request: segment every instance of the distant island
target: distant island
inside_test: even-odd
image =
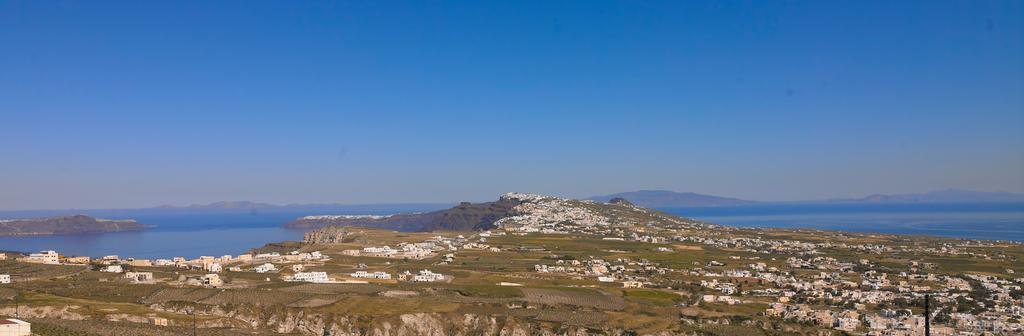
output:
[[[746,205],[758,203],[758,202],[733,198],[724,197],[700,194],[689,192],[677,192],[665,190],[638,190],[640,191],[624,192],[609,195],[589,197],[588,199],[601,202],[607,202],[617,198],[627,200],[632,203],[643,207],[654,208],[685,207],[706,207],[723,206]]]
[[[1007,192],[984,192],[953,189],[948,189],[924,193],[914,194],[874,194],[860,198],[842,199],[837,199],[827,200],[831,203],[1024,203],[1024,194],[1020,194]]]
[[[100,219],[83,215],[73,215],[26,219],[16,219],[0,220],[0,236],[29,236],[97,233],[141,230],[150,227],[131,220],[116,220]]]

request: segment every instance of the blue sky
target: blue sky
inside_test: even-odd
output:
[[[578,196],[653,188],[700,192],[761,200],[792,200],[925,191],[947,188],[1024,192],[1024,3],[1016,1],[603,2],[599,1],[239,2],[56,2],[0,1],[0,209],[132,207],[231,200],[353,203],[488,200],[507,190]]]

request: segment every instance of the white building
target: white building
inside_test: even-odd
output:
[[[31,324],[27,322],[16,319],[11,318],[7,319],[0,319],[0,336],[32,336],[31,328]]]
[[[9,284],[11,283],[11,279],[10,275],[6,274],[0,274],[0,284]]]
[[[42,251],[38,253],[34,253],[30,254],[26,261],[28,262],[48,264],[59,264],[59,256],[57,252],[50,250]]]
[[[150,283],[154,282],[153,272],[126,272],[124,277],[130,280],[135,283]]]
[[[270,252],[272,253],[264,253],[256,254],[253,258],[259,260],[272,259],[277,259],[281,257],[280,253],[274,252]]]
[[[388,273],[379,271],[371,273],[364,271],[358,271],[350,274],[351,277],[360,278],[380,279],[384,280],[391,279],[391,275]]]
[[[257,273],[266,273],[273,272],[277,271],[277,267],[270,263],[265,263],[261,265],[254,268],[253,271]]]
[[[121,265],[110,265],[105,267],[100,270],[102,272],[116,273],[120,273],[124,272],[124,271]]]
[[[389,246],[384,246],[382,247],[366,247],[362,249],[362,255],[366,256],[385,257],[389,257],[393,255],[399,251],[393,249]]]
[[[643,288],[643,283],[639,281],[624,281],[622,284],[624,289],[625,288]]]
[[[322,283],[329,282],[328,276],[326,272],[298,272],[293,275],[291,281],[297,281],[317,283]]]
[[[412,277],[412,281],[417,282],[429,282],[442,281],[446,278],[444,275],[439,273],[435,273],[429,270],[421,270],[419,273]]]

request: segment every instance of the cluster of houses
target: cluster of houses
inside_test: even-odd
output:
[[[632,260],[628,258],[618,258],[611,262],[596,258],[592,258],[582,261],[574,259],[557,259],[554,265],[540,264],[534,265],[534,271],[538,273],[556,273],[579,276],[594,277],[600,282],[610,283],[622,280],[623,288],[643,288],[648,275],[657,274],[664,274],[670,270],[647,260]]]
[[[549,233],[568,233],[575,227],[609,226],[609,218],[591,210],[573,203],[578,201],[532,194],[518,193],[508,193],[500,197],[504,200],[511,200],[519,203],[514,210],[518,215],[503,218],[493,223],[498,227],[511,234],[523,234],[536,232]]]
[[[342,251],[343,255],[365,257],[375,257],[401,259],[419,260],[433,257],[443,251],[455,251],[467,244],[468,240],[463,235],[453,237],[436,236],[422,242],[414,243],[402,242],[395,248],[388,246],[377,246],[365,247],[361,249],[352,249]]]
[[[786,269],[771,267],[762,262],[748,264],[746,269],[711,270],[703,268],[695,268],[683,273],[712,279],[701,280],[701,286],[718,292],[724,295],[704,295],[703,301],[739,303],[732,295],[773,298],[778,301],[765,310],[765,315],[850,332],[856,331],[868,335],[923,335],[923,317],[894,309],[873,312],[866,307],[894,306],[924,299],[922,293],[929,293],[935,305],[954,305],[963,311],[947,315],[943,324],[935,324],[932,329],[933,335],[977,335],[989,333],[1023,332],[1024,328],[1017,317],[1024,315],[1024,301],[1020,294],[1024,279],[1011,279],[1004,277],[973,275],[946,275],[931,273],[936,264],[912,261],[907,266],[907,271],[885,272],[876,269],[870,261],[863,259],[853,262],[843,262],[831,257],[816,256],[807,258],[791,257],[785,260]],[[981,289],[988,294],[983,303],[969,293]],[[755,283],[754,289],[742,290],[738,285],[741,281]],[[985,312],[979,314],[970,312],[970,304],[980,308]],[[754,239],[749,241],[760,245],[766,241]],[[726,266],[721,263],[714,265],[708,267]],[[793,246],[788,243],[774,246]]]
[[[419,244],[403,244],[396,249],[389,246],[375,247],[366,247],[360,250],[356,249],[343,251],[343,254],[351,256],[374,257],[419,260],[435,256],[436,252],[432,249],[419,246]]]
[[[502,200],[510,200],[520,203],[513,208],[515,215],[502,218],[494,223],[500,230],[513,235],[523,235],[531,233],[560,234],[589,234],[623,238],[634,236],[638,241],[641,236],[657,239],[665,239],[646,232],[656,232],[666,229],[678,230],[683,229],[705,229],[719,226],[664,215],[646,208],[625,204],[614,214],[598,211],[594,206],[597,202],[586,200],[575,200],[531,194],[517,193],[508,193],[502,196]],[[662,223],[666,223],[671,227],[651,227],[646,220],[656,218]]]
[[[16,260],[20,262],[56,265],[96,265],[100,272],[123,274],[123,278],[132,283],[150,284],[157,281],[152,272],[132,271],[133,267],[170,267],[204,271],[208,273],[204,275],[185,276],[179,280],[182,284],[209,287],[221,287],[226,281],[218,274],[224,271],[243,272],[246,265],[257,265],[247,268],[254,273],[274,273],[280,270],[272,263],[294,263],[293,269],[297,273],[290,278],[296,281],[319,282],[327,282],[326,274],[321,275],[317,272],[301,273],[302,262],[325,261],[330,258],[318,251],[308,252],[295,251],[285,254],[276,253],[242,254],[237,256],[227,255],[219,257],[203,256],[193,259],[187,259],[183,257],[176,257],[169,259],[146,259],[122,258],[116,255],[103,256],[94,260],[88,257],[61,256],[57,251],[47,250],[21,257]],[[11,279],[9,275],[0,275],[0,283],[10,283]]]
[[[737,229],[681,219],[669,219],[656,223],[623,223],[621,217],[614,218],[591,210],[585,202],[526,194],[509,194],[505,196],[523,202],[514,209],[518,215],[504,218],[496,223],[501,231],[514,235],[534,233],[561,234],[589,234],[602,236],[607,240],[633,241],[656,244],[672,242],[700,244],[714,249],[740,251],[757,255],[788,255],[784,260],[732,256],[733,260],[750,259],[743,269],[728,269],[726,262],[710,261],[690,269],[675,269],[648,265],[644,267],[625,267],[598,259],[584,260],[558,260],[553,264],[536,264],[533,271],[543,274],[564,274],[576,277],[596,277],[599,282],[635,281],[643,285],[668,287],[673,281],[657,274],[678,274],[702,279],[696,283],[715,294],[703,294],[698,302],[737,304],[774,302],[765,311],[766,315],[845,331],[878,335],[923,335],[922,317],[893,313],[876,307],[905,305],[909,302],[920,302],[923,293],[930,293],[934,303],[959,306],[961,311],[944,312],[942,321],[932,325],[934,334],[974,335],[1024,332],[1024,291],[1024,278],[1012,278],[1014,269],[1004,270],[1005,276],[957,275],[937,275],[938,264],[913,260],[904,268],[893,270],[890,265],[877,265],[866,259],[842,260],[827,255],[833,251],[845,251],[849,255],[882,255],[895,254],[937,257],[960,257],[1017,262],[1014,257],[989,248],[995,245],[990,241],[963,240],[956,243],[918,244],[911,242],[891,244],[873,243],[853,243],[842,233],[822,232],[823,240],[772,239],[759,235],[732,235]],[[659,252],[672,252],[671,248],[663,246],[653,248]]]
[[[447,281],[451,280],[451,277],[439,273],[435,273],[429,270],[420,270],[419,272],[414,274],[409,271],[404,272],[399,274],[399,280],[403,281],[422,282],[438,282]]]

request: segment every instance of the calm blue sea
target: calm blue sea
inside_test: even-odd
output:
[[[442,205],[348,208],[295,211],[254,212],[234,211],[200,211],[118,210],[0,212],[0,219],[23,218],[81,213],[101,218],[118,219],[133,219],[156,227],[144,231],[62,236],[16,237],[0,237],[0,250],[29,251],[53,249],[69,255],[101,256],[110,254],[140,258],[196,257],[200,255],[238,254],[267,243],[301,239],[304,231],[283,229],[283,224],[297,217],[320,214],[383,214],[434,210],[447,207]],[[1024,241],[1024,204],[951,204],[937,205],[831,204],[768,204],[764,205],[697,208],[668,208],[660,210],[709,222],[744,227],[814,228],[860,232],[874,232],[984,239]]]
[[[444,208],[451,205],[396,205],[392,206],[350,206],[334,209],[256,211],[235,210],[231,211],[161,210],[157,209],[125,210],[28,211],[16,212],[0,212],[0,219],[29,218],[60,215],[83,214],[106,219],[134,219],[141,223],[156,226],[142,231],[91,234],[26,237],[0,237],[0,250],[28,252],[43,250],[55,250],[67,255],[85,255],[94,257],[114,254],[124,257],[147,258],[167,258],[177,256],[192,258],[202,255],[236,255],[268,243],[302,239],[304,230],[283,229],[282,225],[296,218],[308,215],[335,214],[385,214],[426,211]]]
[[[857,232],[872,232],[913,235],[926,235],[976,239],[1024,241],[1024,203],[974,204],[775,204],[698,208],[665,208],[660,210],[674,214],[719,224],[746,227],[792,228],[811,228]]]

